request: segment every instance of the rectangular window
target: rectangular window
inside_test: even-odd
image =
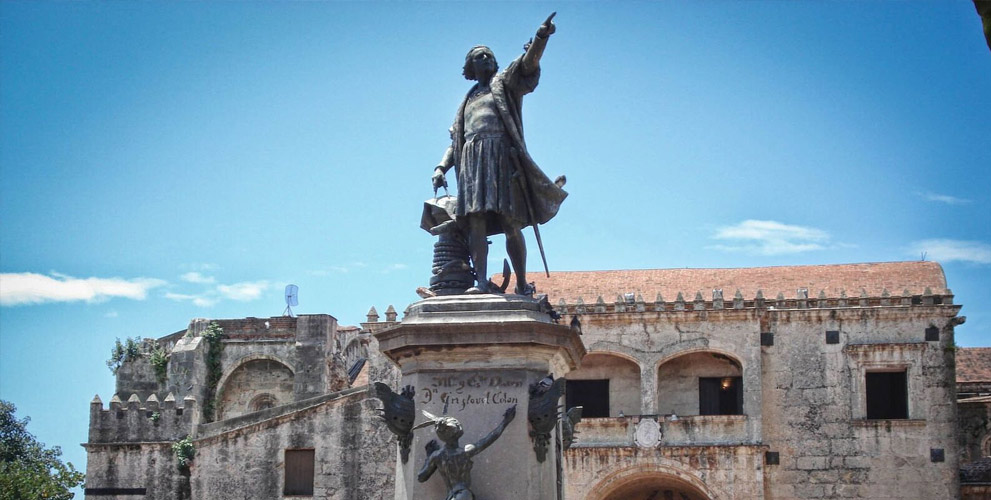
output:
[[[742,377],[699,377],[699,415],[743,415]]]
[[[569,409],[576,406],[583,406],[582,418],[603,418],[609,416],[609,379],[601,380],[566,380],[566,408]]]
[[[908,419],[907,384],[906,371],[894,371],[892,372],[866,372],[866,419]]]
[[[285,452],[285,476],[284,495],[312,496],[314,488],[314,449],[309,449],[293,450],[287,449]]]

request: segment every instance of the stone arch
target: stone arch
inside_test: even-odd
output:
[[[978,458],[987,457],[991,457],[991,434],[986,434],[982,440],[981,445],[980,452],[982,456]]]
[[[718,348],[714,348],[707,345],[696,345],[672,352],[660,357],[656,362],[654,367],[655,371],[662,365],[679,357],[695,353],[705,352],[717,354],[731,359],[738,366],[740,371],[744,372],[744,362],[738,355],[730,351]]]
[[[363,358],[367,358],[367,347],[362,342],[362,338],[356,336],[348,342],[341,352],[341,356],[346,362],[348,368],[359,359]]]
[[[721,414],[725,415],[746,414],[747,409],[744,404],[746,388],[743,383],[744,365],[742,360],[734,354],[718,349],[697,347],[682,350],[659,359],[654,372],[657,382],[658,413],[685,416],[705,414]],[[704,393],[708,396],[703,397],[700,393]]]
[[[614,417],[621,414],[630,415],[641,414],[641,367],[639,361],[630,355],[608,351],[596,350],[586,354],[579,369],[570,372],[565,376],[569,381],[570,391],[569,400],[573,401],[577,398],[588,397],[576,394],[580,384],[601,384],[605,380],[608,387],[606,411],[607,415],[596,415]],[[588,403],[582,403],[586,408],[586,418],[593,417],[589,413],[590,407]]]
[[[240,358],[220,379],[216,395],[217,420],[227,419],[262,409],[289,403],[293,401],[295,371],[285,362],[273,355],[255,354]]]
[[[273,395],[269,393],[262,393],[252,398],[248,404],[248,412],[258,411],[276,406],[278,402],[277,398]]]
[[[671,490],[680,494],[674,498],[687,498],[691,500],[715,500],[723,497],[694,473],[676,466],[660,464],[643,464],[616,470],[603,477],[590,491],[584,500],[618,500],[638,497],[638,493],[642,492],[645,499],[649,493],[656,490]]]

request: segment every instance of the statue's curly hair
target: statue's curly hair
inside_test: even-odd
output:
[[[477,80],[472,63],[472,56],[476,51],[481,50],[487,52],[492,57],[493,61],[496,61],[496,65],[495,70],[498,71],[498,65],[494,53],[487,46],[481,45],[477,45],[468,51],[465,57],[465,62],[463,68],[463,75],[468,80]]]

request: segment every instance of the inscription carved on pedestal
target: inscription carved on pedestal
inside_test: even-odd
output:
[[[472,406],[519,404],[518,398],[519,390],[524,387],[525,381],[521,378],[508,375],[462,374],[446,374],[431,377],[428,386],[420,390],[417,399],[417,404],[443,404],[443,413],[454,412],[460,412]]]

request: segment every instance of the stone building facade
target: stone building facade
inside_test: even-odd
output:
[[[962,320],[938,263],[910,262],[763,268],[561,272],[536,281],[538,293],[546,294],[564,323],[580,331],[588,352],[579,369],[568,374],[567,404],[586,408],[576,444],[564,453],[565,499],[623,499],[960,498],[959,468],[967,443],[958,439],[953,330]],[[368,380],[396,381],[396,370],[378,353],[373,334],[398,324],[391,305],[383,322],[373,308],[362,328],[340,327],[329,315],[215,321],[223,330],[220,354],[211,356],[211,344],[203,335],[210,321],[194,320],[187,329],[154,341],[170,352],[166,380],[158,380],[148,358],[125,363],[118,375],[117,394],[106,409],[98,398],[92,403],[86,493],[95,498],[282,498],[286,496],[345,499],[391,498],[396,456],[394,439],[376,419],[377,402],[366,391]],[[197,451],[189,467],[179,468],[172,444],[188,436]]]
[[[991,498],[991,348],[963,348],[957,350],[957,380],[959,425],[958,432],[961,461],[961,497],[966,500],[974,500]]]

